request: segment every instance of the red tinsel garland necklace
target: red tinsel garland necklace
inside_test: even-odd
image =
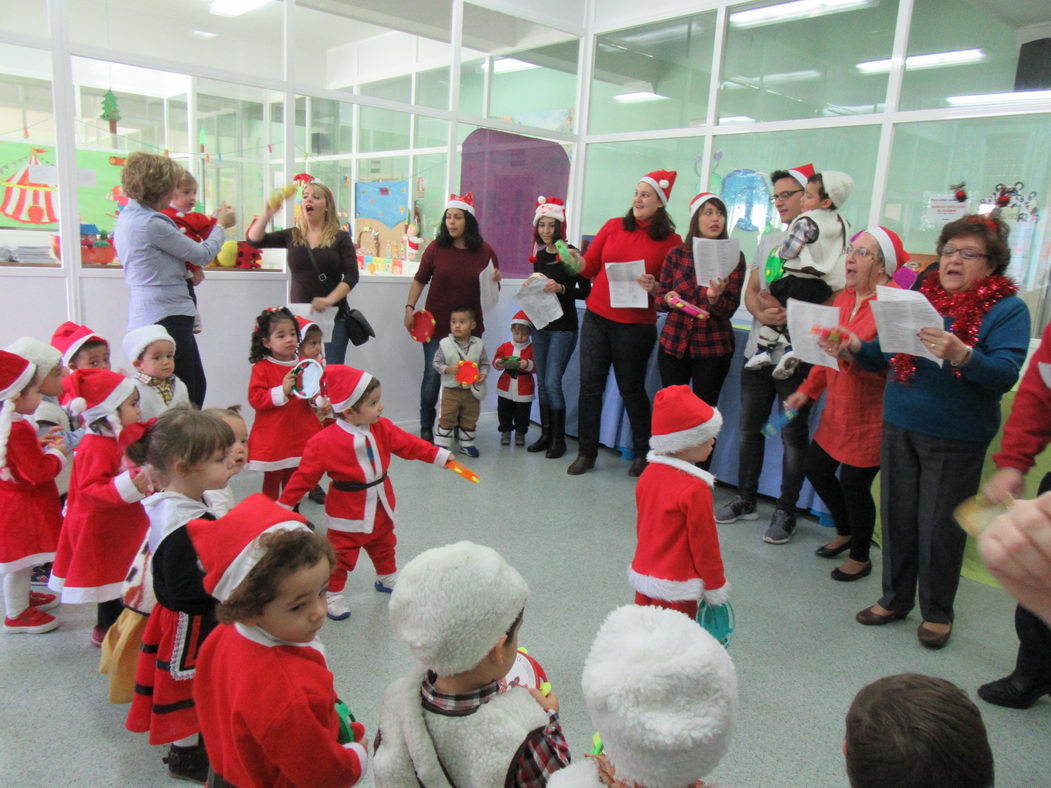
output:
[[[1011,278],[999,275],[986,277],[970,290],[954,294],[943,289],[936,275],[931,275],[925,279],[920,291],[925,295],[941,316],[953,319],[950,331],[971,349],[976,345],[984,317],[993,306],[1004,297],[1016,295],[1017,287]],[[909,381],[917,370],[917,357],[899,352],[893,356],[890,363],[892,379],[904,383]],[[952,365],[951,372],[956,378],[962,377],[962,370]]]

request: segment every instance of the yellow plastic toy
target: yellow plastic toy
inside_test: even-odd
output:
[[[237,241],[232,240],[225,241],[215,259],[219,266],[225,268],[230,268],[235,267],[237,255]]]
[[[283,203],[297,192],[298,188],[296,184],[289,184],[281,188],[272,191],[268,200],[268,204],[271,209],[276,211]]]

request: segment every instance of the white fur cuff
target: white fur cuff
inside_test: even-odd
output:
[[[280,407],[286,405],[289,401],[288,397],[285,393],[282,384],[274,387],[270,390],[271,400],[274,405]]]
[[[722,605],[728,602],[730,588],[730,584],[728,581],[718,589],[704,590],[701,595],[702,601],[712,606],[717,606]]]
[[[114,478],[114,485],[121,498],[127,503],[134,503],[142,500],[146,495],[135,486],[131,476],[130,471],[125,471]]]

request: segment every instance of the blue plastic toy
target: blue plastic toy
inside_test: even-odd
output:
[[[789,409],[785,409],[766,423],[762,429],[762,433],[767,437],[774,437],[793,419],[798,415],[797,411]]]
[[[731,603],[727,602],[720,605],[711,605],[702,601],[699,606],[697,614],[696,621],[724,647],[728,647],[733,637],[735,629],[735,614]]]

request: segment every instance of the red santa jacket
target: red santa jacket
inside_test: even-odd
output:
[[[338,744],[339,723],[334,707],[337,698],[321,642],[294,644],[274,640],[261,630],[238,624],[218,626],[205,641],[199,653],[194,688],[197,716],[213,770],[226,781],[241,788],[291,788],[295,786],[343,788],[357,784],[367,769],[367,752],[363,743],[364,727],[354,722],[355,743]]]
[[[1032,357],[1016,394],[1013,407],[1004,427],[1004,434],[1001,450],[992,457],[998,469],[1009,467],[1025,473],[1033,466],[1036,458],[1051,441],[1051,322],[1044,330],[1039,346]]]
[[[0,573],[10,573],[53,560],[62,522],[61,506],[55,480],[66,464],[66,457],[58,449],[50,448],[44,451],[33,427],[22,415],[15,413],[7,441],[7,465],[11,478],[7,480],[0,479],[0,532]]]
[[[386,476],[392,454],[407,460],[421,460],[442,468],[451,456],[449,452],[404,431],[382,416],[374,425],[355,426],[341,418],[308,440],[299,468],[283,490],[279,503],[290,508],[299,502],[318,482],[326,472],[332,481],[326,497],[325,508],[330,529],[355,533],[369,533],[373,531],[377,505],[382,505],[396,526],[396,502],[390,478]],[[374,483],[366,489],[353,491],[337,490],[336,482]]]
[[[715,479],[708,473],[687,462],[651,452],[648,456],[649,464],[639,479],[636,488],[637,518],[637,549],[628,573],[632,588],[646,596],[667,601],[694,601],[700,599],[714,605],[727,601],[729,586],[725,579],[714,515],[711,487]]]
[[[252,365],[248,399],[256,414],[248,443],[248,469],[266,471],[281,470],[298,466],[307,440],[320,431],[320,424],[307,400],[284,394],[283,379],[300,359],[284,362],[268,357]]]
[[[173,219],[179,230],[192,240],[202,242],[209,236],[216,223],[217,219],[198,212],[183,213],[169,206],[161,212]],[[186,261],[186,268],[192,271],[201,268]]]
[[[535,389],[535,383],[533,353],[531,342],[520,344],[509,341],[499,347],[493,361],[500,361],[511,356],[516,356],[525,363],[519,365],[520,373],[514,377],[507,371],[502,371],[497,383],[497,395],[518,402],[530,402],[534,399]]]

